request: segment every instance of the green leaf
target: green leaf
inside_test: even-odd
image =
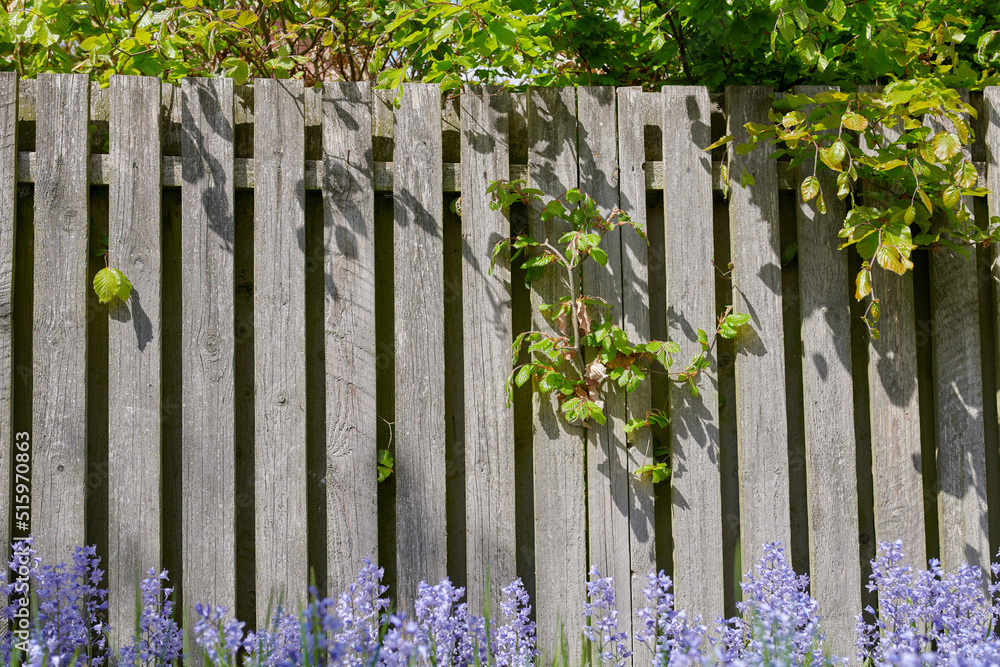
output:
[[[807,176],[802,182],[800,186],[800,191],[803,201],[808,201],[816,197],[820,191],[820,184],[818,179],[814,176]]]
[[[855,297],[859,302],[871,293],[871,278],[867,263],[867,261],[857,275],[856,282],[857,287]]]
[[[746,187],[755,185],[755,180],[753,176],[744,169],[741,175],[740,182],[741,187],[746,188]]]
[[[118,271],[112,268],[106,267],[98,272],[94,279],[94,288],[100,303],[105,304],[109,303],[112,299],[118,295],[121,284],[120,275]]]
[[[866,117],[856,113],[850,112],[843,115],[843,125],[849,129],[857,131],[862,131],[868,127],[868,121]],[[843,0],[834,0],[840,2],[843,7]]]
[[[830,0],[826,8],[826,14],[834,21],[839,22],[843,19],[846,13],[846,6],[844,0]]]
[[[516,39],[516,34],[509,27],[498,22],[493,22],[489,24],[489,31],[496,37],[498,42],[505,46],[509,47],[514,46]]]
[[[906,210],[904,214],[904,220],[907,225],[912,224],[915,219],[916,213],[915,209],[911,204]]]
[[[733,137],[732,135],[726,135],[711,144],[703,150],[708,151],[712,150],[729,142],[732,141]]]
[[[942,162],[946,162],[961,152],[961,142],[957,136],[948,132],[938,132],[934,137],[931,142],[935,156]]]
[[[942,199],[946,207],[951,208],[955,206],[961,199],[961,192],[957,186],[953,185],[949,185],[942,194]]]
[[[606,266],[608,261],[608,256],[606,252],[599,248],[595,247],[590,249],[589,253],[592,258],[598,263],[603,266]]]

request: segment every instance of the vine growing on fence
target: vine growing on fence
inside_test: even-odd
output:
[[[508,408],[511,403],[514,386],[520,387],[531,381],[534,389],[543,394],[555,394],[562,417],[570,424],[590,427],[591,421],[605,424],[605,397],[612,384],[631,394],[655,372],[685,384],[692,396],[699,396],[698,379],[710,366],[708,354],[717,337],[732,338],[750,318],[727,307],[719,317],[711,336],[703,329],[696,330],[700,349],[681,370],[673,370],[674,356],[681,353],[681,346],[669,340],[632,341],[616,320],[610,304],[603,298],[583,293],[579,268],[589,260],[606,267],[609,255],[600,246],[606,234],[620,227],[628,227],[648,244],[643,227],[617,207],[604,216],[591,196],[573,187],[558,197],[545,200],[543,191],[527,187],[525,180],[492,180],[487,187],[491,210],[503,210],[518,202],[534,211],[541,223],[545,236],[536,240],[525,229],[495,244],[492,254],[491,271],[506,249],[511,252],[509,262],[520,258],[527,286],[550,271],[557,272],[567,292],[555,302],[538,304],[538,313],[552,324],[553,331],[531,330],[517,334],[512,347],[512,370],[507,381]],[[635,474],[650,475],[655,483],[669,476],[669,452],[661,448]],[[643,416],[630,419],[625,426],[626,435],[646,426],[665,427],[669,421],[664,409],[651,409]],[[527,344],[528,361],[518,363]]]
[[[863,318],[873,338],[878,339],[879,302],[876,266],[900,275],[911,269],[913,249],[948,247],[968,259],[975,243],[987,247],[1000,238],[1000,217],[992,216],[987,224],[978,225],[972,215],[972,198],[988,195],[968,149],[976,137],[970,122],[977,114],[966,98],[943,78],[961,63],[956,48],[965,41],[970,20],[949,14],[916,23],[908,41],[898,46],[900,64],[913,71],[937,69],[937,76],[897,78],[880,90],[868,92],[828,90],[815,95],[787,94],[775,100],[767,123],[746,123],[747,139],[733,150],[745,155],[765,145],[773,149],[770,158],[790,158],[793,169],[809,160],[813,170],[801,180],[798,189],[803,202],[813,201],[818,212],[826,214],[826,203],[831,195],[851,203],[838,236],[843,240],[839,248],[855,247],[863,260],[856,278],[855,299],[869,299]],[[818,170],[834,171],[836,192],[823,192]],[[725,136],[707,149],[727,144],[727,153],[733,149],[733,136]],[[753,176],[744,170],[738,178],[742,187],[753,185]],[[990,32],[980,40],[980,53],[996,34]],[[723,167],[724,192],[728,190],[728,169]],[[842,19],[845,11],[840,8],[832,18]],[[778,33],[786,31],[779,20]]]

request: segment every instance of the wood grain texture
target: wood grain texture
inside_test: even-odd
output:
[[[444,349],[443,202],[441,194],[442,165],[441,92],[435,84],[409,84],[404,87],[402,106],[395,113],[393,154],[398,176],[394,193],[395,335],[396,438],[397,542],[397,594],[402,607],[411,611],[419,580],[438,582],[447,572],[444,386]]]
[[[19,450],[12,446],[15,440],[13,429],[13,388],[12,347],[14,296],[14,268],[17,190],[16,178],[18,78],[15,72],[0,73],[0,444],[0,478],[6,486],[0,496],[0,544],[7,545],[11,543],[11,525],[12,521],[10,483],[12,479],[12,464]],[[6,604],[6,598],[0,595],[0,604]]]
[[[954,570],[966,562],[988,572],[991,560],[987,505],[985,442],[983,415],[983,390],[979,320],[979,304],[976,250],[972,245],[969,259],[946,247],[932,253],[930,262],[932,331],[932,357],[934,384],[934,418],[937,449],[938,498],[941,562],[945,569]]]
[[[326,458],[327,528],[328,557],[327,568],[327,591],[346,590],[366,556],[378,560],[377,522],[376,429],[375,377],[376,373],[374,258],[374,189],[372,179],[371,89],[368,83],[339,83],[324,85],[323,114],[325,262],[326,266],[325,317],[327,441]]]
[[[802,377],[808,496],[810,573],[811,593],[822,608],[827,641],[834,655],[851,655],[854,649],[857,613],[861,608],[861,581],[853,381],[848,255],[838,248],[838,233],[846,213],[846,203],[836,197],[836,178],[830,170],[820,169],[818,173],[827,211],[821,214],[813,201],[797,203],[798,274],[801,315]],[[800,181],[814,172],[812,159],[797,167]],[[828,88],[797,87],[796,94],[814,95]]]
[[[762,149],[747,155],[730,154],[730,171],[733,187],[730,199],[731,256],[734,312],[750,314],[750,322],[741,328],[735,342],[736,357],[735,368],[737,423],[739,452],[742,564],[743,572],[749,571],[762,555],[763,544],[778,541],[787,549],[790,542],[790,519],[783,331],[776,162]],[[737,144],[746,139],[745,122],[765,122],[772,102],[772,91],[766,87],[729,87],[726,91],[729,131]],[[745,188],[738,186],[744,168],[755,180],[755,184]]]
[[[234,306],[234,166],[233,84],[231,79],[188,78],[182,82],[182,129],[183,179],[181,209],[181,337],[182,375],[181,408],[183,601],[187,618],[193,618],[193,604],[204,599],[233,610],[236,604],[235,411],[234,365],[235,361]]]
[[[877,267],[873,272],[872,286],[875,297],[880,299],[879,340],[869,340],[869,364],[868,369],[875,527],[877,542],[903,539],[905,552],[912,563],[925,563],[927,559],[924,516],[919,397],[917,382],[916,335],[913,279],[911,271],[902,276]],[[883,129],[888,139],[898,135],[898,128]],[[875,92],[878,88],[861,86],[858,92]]]
[[[702,349],[696,335],[698,329],[711,330],[716,319],[715,269],[713,265],[713,224],[710,155],[702,150],[711,143],[709,94],[706,88],[666,86],[662,90],[663,156],[670,156],[664,174],[664,195],[666,254],[666,305],[668,338],[682,347],[675,363],[685,364]],[[693,397],[685,384],[672,382],[670,388],[672,470],[671,481],[671,510],[674,535],[674,575],[678,608],[695,609],[706,618],[714,618],[724,613],[722,522],[718,389],[708,376],[698,380],[699,397]],[[710,358],[710,376],[715,374],[716,359]]]
[[[1000,87],[991,86],[984,89],[979,121],[983,129],[980,135],[983,139],[981,144],[986,160],[985,168],[980,173],[985,172],[986,186],[989,191],[987,203],[989,217],[1000,215]],[[1000,246],[994,244],[988,255],[994,314],[1000,313]],[[997,389],[995,397],[986,396],[984,400],[993,400],[1000,412],[1000,318],[994,317],[994,321],[989,325],[993,335],[994,385]]]
[[[89,183],[87,178],[88,152],[89,81],[85,75],[45,73],[37,77],[38,108],[36,125],[37,173],[35,184],[35,255],[33,320],[32,527],[36,548],[50,563],[69,558],[72,547],[85,543],[86,454],[86,395],[87,285]]]
[[[462,179],[469,185],[461,198],[463,250],[463,301],[465,397],[465,436],[467,563],[467,598],[471,609],[481,609],[489,576],[490,598],[495,606],[502,599],[501,588],[516,577],[515,493],[513,412],[506,405],[505,383],[509,372],[496,360],[509,358],[512,335],[509,254],[506,250],[490,274],[490,255],[497,242],[510,235],[510,224],[504,212],[491,210],[486,189],[490,180],[508,179],[508,135],[511,95],[495,87],[467,87],[460,99]]]
[[[619,611],[619,628],[631,638],[632,611],[629,518],[629,479],[627,444],[624,428],[626,416],[626,391],[611,380],[605,384],[603,397],[606,420],[604,425],[592,423],[587,435],[587,477],[588,527],[590,566],[598,568],[602,576],[613,576]],[[601,215],[608,216],[618,205],[618,164],[616,128],[616,98],[614,89],[606,87],[579,87],[578,92],[578,144],[579,184],[582,192],[594,198]],[[606,267],[589,260],[583,264],[583,294],[604,299],[610,307],[609,316],[616,325],[623,325],[622,282],[622,231],[620,227],[605,234],[601,244],[608,257]],[[594,351],[588,349],[587,362],[593,359]]]
[[[562,417],[555,396],[540,394],[535,385],[533,393],[533,471],[534,475],[536,610],[539,648],[549,657],[555,654],[562,629],[568,641],[569,665],[580,661],[580,646],[576,639],[585,590],[581,584],[587,573],[585,470],[585,440],[582,428],[569,425]],[[577,121],[574,88],[533,88],[528,91],[527,123],[528,137],[528,185],[543,191],[546,199],[560,196],[569,188],[577,187]],[[553,303],[570,294],[565,273],[554,268],[531,284],[531,325],[534,330],[554,332],[552,325],[538,311],[540,303]],[[557,221],[551,223],[549,235],[533,209],[529,214],[529,232],[533,238],[557,240],[569,225]]]
[[[637,611],[648,604],[642,590],[647,585],[646,574],[656,568],[655,537],[654,489],[650,476],[637,477],[634,473],[641,466],[651,462],[653,445],[651,429],[641,429],[629,436],[626,450],[627,508],[631,568],[629,572],[629,593],[633,620]],[[645,108],[644,95],[640,86],[617,89],[618,168],[619,172],[619,207],[645,230],[647,226],[645,187],[643,165],[645,154],[643,141]],[[621,242],[622,300],[623,328],[629,340],[645,341],[650,339],[649,246],[634,230],[623,229]],[[647,379],[633,392],[625,397],[625,419],[644,418],[651,407],[651,382]],[[652,654],[644,644],[632,639],[633,664],[645,664],[651,660]],[[660,122],[660,113],[657,107],[656,119]]]
[[[587,482],[588,528],[590,567],[597,567],[603,577],[613,576],[619,614],[618,623],[621,631],[632,637],[631,583],[632,573],[629,522],[629,479],[627,442],[624,430],[626,415],[626,391],[612,381],[607,381],[603,396],[606,421],[604,425],[592,423],[587,435]],[[580,190],[595,200],[601,215],[608,216],[619,204],[616,103],[615,89],[608,87],[578,87],[578,166]],[[583,264],[583,294],[603,298],[610,307],[609,316],[617,326],[623,325],[622,270],[622,227],[604,234],[601,246],[609,256],[606,267],[589,260]],[[594,351],[588,350],[588,363],[595,356]],[[624,230],[633,235],[635,230]]]
[[[115,175],[109,187],[109,264],[122,270],[134,287],[126,304],[117,299],[109,305],[110,317],[108,343],[108,402],[109,408],[108,481],[109,488],[108,577],[110,620],[119,642],[131,638],[135,612],[134,588],[150,569],[161,568],[160,371],[161,367],[160,110],[160,81],[153,77],[112,76],[110,84],[110,154]]]
[[[947,570],[957,570],[962,563],[968,563],[988,572],[991,560],[987,494],[986,441],[983,409],[984,401],[977,247],[972,244],[964,247],[970,256],[966,258],[949,248],[941,247],[930,254],[931,359],[934,382],[934,424],[937,458],[938,523],[941,565]],[[973,196],[964,196],[961,204],[972,216],[975,204]],[[945,127],[933,122],[933,131],[955,131],[950,122]],[[971,147],[964,146],[964,158],[972,160]],[[968,102],[968,91],[961,91],[963,101]],[[986,595],[988,581],[983,580],[983,591]]]
[[[306,515],[305,342],[305,283],[304,94],[301,80],[256,79],[254,83],[254,146],[257,171],[254,206],[255,451],[256,590],[257,618],[263,621],[281,598],[291,606],[304,595],[308,582]]]

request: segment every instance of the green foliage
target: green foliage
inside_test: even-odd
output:
[[[856,282],[856,299],[871,298],[864,319],[874,337],[880,304],[874,293],[873,271],[877,266],[901,275],[913,267],[911,256],[914,248],[946,246],[968,257],[968,247],[975,244],[989,245],[1000,238],[1000,218],[994,216],[984,229],[973,219],[971,197],[986,195],[988,191],[978,185],[978,174],[967,147],[975,139],[969,120],[976,112],[955,90],[947,87],[940,78],[895,80],[879,92],[826,91],[813,96],[791,94],[775,101],[769,124],[747,123],[748,140],[735,148],[743,154],[763,145],[774,151],[771,156],[791,158],[791,165],[812,164],[812,173],[802,180],[799,189],[803,202],[812,201],[820,213],[826,213],[825,195],[849,200],[850,206],[839,233],[842,249],[854,245],[863,260]],[[836,173],[836,192],[823,193],[817,173],[820,168]]]
[[[531,382],[535,391],[556,396],[561,413],[568,423],[590,427],[591,422],[605,424],[604,397],[612,386],[631,394],[653,373],[661,373],[686,384],[692,396],[698,396],[697,378],[709,366],[708,353],[712,343],[704,330],[697,330],[701,349],[680,372],[670,370],[682,347],[671,341],[633,342],[617,322],[606,300],[580,293],[577,269],[589,258],[603,267],[609,259],[600,246],[605,234],[623,226],[630,227],[647,243],[644,229],[618,208],[603,216],[592,197],[574,188],[559,197],[545,201],[541,190],[526,187],[524,180],[507,181],[491,181],[487,189],[492,210],[506,209],[516,202],[533,209],[544,229],[544,238],[536,239],[524,232],[498,242],[493,249],[491,268],[509,250],[511,262],[520,258],[527,286],[550,270],[557,270],[569,292],[553,303],[538,304],[538,310],[552,325],[552,331],[525,331],[516,336],[512,348],[512,370],[507,381],[508,407],[514,390]],[[749,315],[733,313],[728,307],[716,323],[715,335],[731,339],[750,319]],[[642,418],[630,419],[624,429],[628,435],[645,426],[665,427],[669,421],[663,410],[651,410]],[[654,452],[654,461],[639,468],[636,473],[650,475],[655,483],[669,476],[666,458],[670,453],[665,450]],[[555,221],[562,221],[558,229],[567,229],[555,240]],[[527,344],[528,360],[520,364],[521,355]]]
[[[377,456],[377,468],[378,482],[382,482],[390,476],[393,472],[394,458],[388,449],[379,449]]]
[[[94,288],[100,303],[105,304],[110,303],[112,299],[117,298],[123,302],[127,301],[132,289],[132,285],[122,271],[108,266],[96,273],[94,280]]]

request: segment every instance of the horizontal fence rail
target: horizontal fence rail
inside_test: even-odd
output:
[[[251,623],[264,624],[273,606],[301,599],[312,574],[330,595],[346,588],[366,556],[382,565],[400,607],[411,606],[418,581],[453,577],[476,610],[517,575],[531,592],[542,645],[551,654],[561,633],[577,634],[589,567],[614,577],[622,629],[631,632],[648,570],[664,568],[674,577],[678,605],[709,619],[735,612],[739,579],[771,540],[783,542],[799,572],[809,572],[832,651],[851,656],[856,613],[872,599],[864,587],[877,540],[902,538],[914,563],[938,555],[949,570],[965,559],[984,568],[1000,543],[1000,439],[997,418],[999,262],[995,248],[973,248],[971,261],[947,251],[915,254],[915,270],[901,278],[882,273],[881,341],[870,341],[852,292],[858,257],[836,247],[847,205],[829,200],[826,214],[796,198],[795,185],[813,167],[769,160],[764,152],[730,157],[729,173],[750,172],[755,184],[721,198],[720,153],[703,151],[713,140],[767,119],[773,90],[735,87],[718,96],[697,87],[533,89],[524,94],[477,86],[444,96],[434,85],[406,84],[398,110],[390,92],[346,82],[305,89],[299,81],[190,79],[175,87],[145,77],[116,77],[102,90],[78,75],[44,74],[33,82],[0,72],[0,435],[8,444],[0,464],[11,493],[0,495],[0,540],[34,537],[47,560],[65,559],[75,544],[94,543],[107,565],[112,627],[130,628],[135,581],[151,568],[168,568],[187,616],[199,600],[226,606]],[[518,390],[509,409],[504,390],[514,335],[552,327],[534,308],[565,294],[555,275],[524,286],[523,270],[502,263],[489,273],[491,247],[514,230],[541,225],[532,210],[492,211],[485,191],[488,180],[522,178],[552,197],[579,186],[606,212],[619,207],[649,230],[649,246],[628,229],[607,236],[608,266],[583,271],[584,292],[608,300],[613,318],[631,337],[675,340],[687,356],[700,349],[694,331],[711,328],[726,305],[752,317],[736,339],[713,346],[699,398],[656,378],[634,394],[607,392],[607,425],[591,428],[568,426],[551,398]],[[971,101],[980,111],[972,158],[984,186],[1000,190],[1000,94],[993,87]],[[91,287],[106,256],[135,286],[126,304],[99,305]],[[672,478],[657,485],[632,473],[661,445],[671,448]],[[670,429],[625,437],[627,420],[669,405]],[[393,476],[378,484],[375,457],[385,447],[396,455]],[[973,206],[978,224],[1000,209],[992,195]],[[649,659],[636,641],[636,663]]]

